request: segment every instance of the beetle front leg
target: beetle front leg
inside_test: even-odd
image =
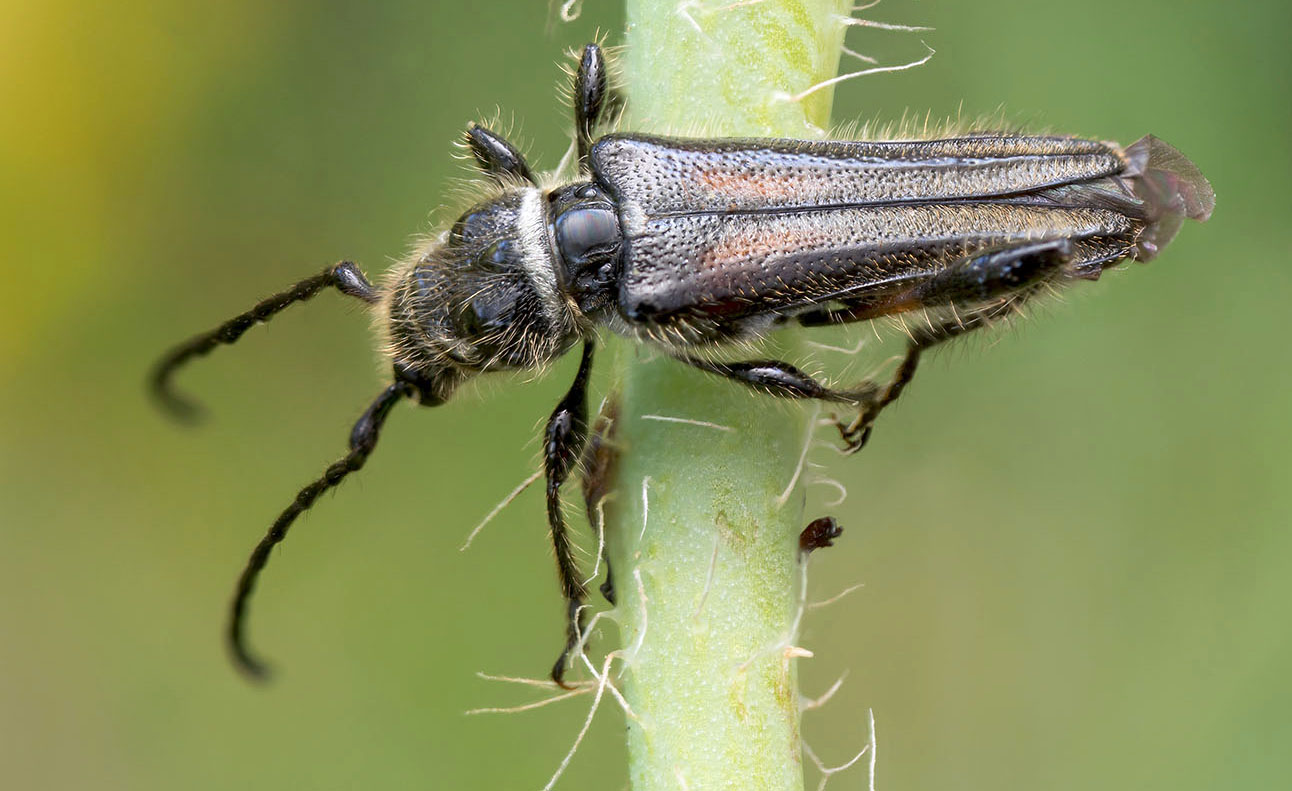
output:
[[[560,496],[561,487],[580,457],[587,439],[587,388],[595,344],[585,340],[580,366],[573,383],[550,417],[545,430],[544,450],[547,516],[556,557],[559,580],[567,608],[566,644],[551,671],[551,680],[566,688],[563,679],[571,652],[577,647],[582,630],[582,609],[585,593],[569,539]]]
[[[598,589],[612,606],[616,604],[613,569],[609,556],[609,549],[605,544],[605,521],[604,504],[612,495],[615,476],[620,452],[614,439],[619,411],[619,395],[611,394],[605,400],[595,422],[580,463],[585,510],[590,525],[594,527],[601,549],[601,559],[606,569],[605,580]]]

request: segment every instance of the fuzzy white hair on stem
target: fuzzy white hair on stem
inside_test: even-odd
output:
[[[842,483],[835,479],[822,476],[817,476],[807,480],[808,486],[817,485],[821,485],[828,486],[835,489],[838,493],[838,497],[833,500],[822,504],[827,508],[835,508],[843,504],[846,500],[848,496],[848,490]]]
[[[692,620],[698,620],[702,610],[711,590],[716,569],[718,555],[721,544],[721,539],[722,535],[720,531],[715,531],[713,547],[706,575],[705,583],[700,597],[695,610],[692,614]]]
[[[800,697],[800,711],[804,712],[820,708],[830,701],[842,686],[849,672],[846,669],[827,690],[819,696],[815,698]]]
[[[503,510],[543,475],[543,470],[539,469],[529,476],[517,486],[497,504],[473,529],[469,534],[459,550],[466,551],[481,531]]]
[[[813,610],[820,609],[831,605],[839,601],[854,592],[864,587],[864,583],[856,583],[847,587],[835,595],[823,600],[812,602],[808,604],[808,609]]]
[[[732,427],[707,421],[671,416],[651,414],[642,414],[640,419],[662,422],[692,425],[709,428],[726,432],[733,432],[736,430]]]
[[[777,508],[784,507],[795,490],[806,464],[807,456],[813,444],[813,435],[812,428],[816,422],[821,408],[819,402],[814,402],[807,417],[808,428],[805,433],[805,437],[794,472],[786,487],[776,499],[775,503]]]

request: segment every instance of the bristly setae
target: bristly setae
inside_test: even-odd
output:
[[[354,263],[342,262],[173,349],[156,367],[151,384],[162,404],[181,415],[194,408],[170,388],[171,374],[190,359],[237,340],[247,328],[330,286],[370,304],[381,325],[393,379],[354,426],[347,454],[297,494],[255,549],[237,585],[227,635],[236,664],[255,677],[265,668],[247,649],[243,631],[245,610],[258,574],[295,519],[325,491],[365,464],[391,407],[407,397],[430,407],[444,402],[462,382],[479,373],[540,368],[582,342],[582,358],[575,380],[547,422],[544,440],[547,513],[566,610],[567,640],[551,675],[559,683],[579,631],[583,588],[561,509],[560,488],[576,465],[587,438],[587,388],[597,332],[602,327],[655,346],[678,361],[778,397],[827,400],[857,408],[856,417],[838,425],[847,451],[861,449],[879,412],[909,383],[924,350],[1007,317],[1036,293],[1093,278],[1121,259],[1150,260],[1171,240],[1185,217],[1205,221],[1215,204],[1211,187],[1189,160],[1151,135],[1129,146],[1069,137],[984,133],[947,139],[886,142],[673,138],[595,133],[611,97],[601,50],[592,44],[583,50],[573,90],[579,177],[543,188],[516,147],[481,125],[469,126],[465,144],[495,190],[373,288]],[[905,358],[892,378],[835,390],[781,360],[721,361],[705,353],[792,323],[809,326],[865,321],[914,311],[923,319],[911,333]]]

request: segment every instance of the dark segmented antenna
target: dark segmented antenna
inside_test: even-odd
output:
[[[163,409],[180,419],[193,419],[199,415],[200,407],[193,401],[172,389],[171,378],[176,370],[193,358],[204,356],[217,346],[233,344],[253,325],[267,321],[293,303],[309,300],[325,288],[334,287],[343,293],[372,304],[378,301],[378,295],[361,271],[352,262],[343,261],[310,278],[300,281],[285,291],[273,295],[261,301],[248,311],[227,321],[212,331],[198,335],[172,349],[155,365],[149,380],[151,393]]]
[[[253,551],[239,579],[230,610],[226,637],[231,656],[236,666],[252,679],[263,680],[269,675],[268,667],[250,652],[246,643],[244,629],[249,602],[259,575],[266,565],[273,547],[283,541],[296,518],[310,508],[320,495],[339,484],[346,476],[362,468],[375,447],[382,427],[391,409],[399,400],[416,395],[414,386],[404,382],[395,382],[387,387],[368,408],[353,427],[349,440],[350,452],[329,466],[321,477],[300,490],[293,501],[279,516]]]

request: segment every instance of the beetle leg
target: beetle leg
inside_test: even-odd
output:
[[[601,548],[601,562],[605,564],[606,572],[605,579],[598,589],[611,605],[616,605],[613,571],[605,541],[605,521],[604,504],[611,495],[619,453],[614,437],[619,410],[618,394],[611,394],[605,400],[594,424],[580,463],[585,510],[589,522],[596,532]]]
[[[851,454],[861,450],[869,439],[875,419],[883,409],[897,399],[913,377],[923,353],[949,340],[984,327],[1015,312],[1021,302],[1035,293],[1037,286],[1016,293],[993,305],[970,312],[958,318],[915,329],[902,362],[888,383],[873,390],[871,395],[863,401],[856,417],[848,424],[836,419],[835,423],[845,444],[844,453]]]
[[[531,184],[538,184],[522,154],[506,139],[483,126],[473,123],[468,126],[466,132],[467,144],[479,168],[487,175],[500,182],[509,177],[522,180]]]
[[[683,355],[676,355],[676,359],[701,370],[721,376],[778,397],[821,400],[840,403],[861,404],[867,400],[877,388],[873,383],[866,382],[851,390],[834,390],[819,382],[789,363],[775,360],[764,360],[733,362],[712,361]]]
[[[574,88],[574,100],[576,144],[580,173],[589,174],[589,153],[593,143],[596,128],[608,110],[621,103],[620,97],[609,88],[604,53],[597,43],[590,43],[584,47],[576,74]]]
[[[1026,243],[985,251],[961,259],[901,290],[862,298],[839,300],[844,303],[843,309],[819,309],[800,314],[796,317],[800,325],[809,327],[864,321],[913,310],[954,305],[983,305],[1033,287],[1062,275],[1064,266],[1072,261],[1074,254],[1072,240],[1061,238]]]
[[[567,607],[567,632],[565,646],[551,671],[551,679],[565,688],[563,680],[568,658],[579,642],[583,621],[582,608],[585,592],[573,554],[562,509],[560,494],[561,487],[580,457],[587,438],[587,388],[595,345],[589,340],[584,343],[581,363],[573,383],[550,417],[545,430],[544,447],[547,516],[556,557],[559,580]]]
[[[810,377],[789,363],[769,360],[738,362],[716,362],[678,355],[677,359],[699,369],[725,377],[775,396],[854,404],[859,407],[858,415],[849,423],[835,420],[844,443],[844,453],[851,454],[861,450],[869,439],[875,419],[883,409],[897,399],[913,378],[922,354],[935,346],[974,330],[984,327],[1016,310],[1019,304],[1038,289],[1035,285],[1015,293],[993,305],[970,312],[958,318],[914,330],[906,355],[891,379],[885,385],[867,380],[847,389],[832,389]]]
[[[868,320],[924,308],[944,308],[957,305],[984,305],[952,319],[917,329],[912,335],[905,357],[888,384],[872,388],[862,400],[858,416],[848,423],[836,421],[847,453],[855,453],[867,444],[876,416],[889,404],[896,400],[913,377],[922,353],[946,341],[987,325],[1008,314],[1046,282],[1062,276],[1064,267],[1074,258],[1072,240],[1062,238],[1025,243],[979,253],[964,258],[901,291],[848,302],[843,309],[811,311],[800,315],[797,320],[806,327]]]
[[[599,587],[599,590],[605,600],[613,606],[617,604],[616,591],[614,581],[613,569],[610,564],[608,553],[603,553],[603,558],[607,568],[606,578]]]
[[[810,327],[831,326],[870,320],[888,315],[895,311],[888,309],[889,302],[877,300],[873,299],[842,300],[843,308],[820,308],[805,312],[793,317],[801,327]]]
[[[859,409],[859,416],[854,426],[835,421],[845,439],[845,452],[850,453],[860,449],[869,436],[871,422],[883,406],[895,399],[913,372],[917,354],[911,362],[910,370],[905,379],[883,388],[868,379],[847,390],[831,389],[787,362],[771,360],[732,362],[719,362],[679,355],[675,359],[704,371],[719,375],[774,396],[799,399],[811,399],[856,405]],[[883,404],[878,407],[872,406],[881,400]],[[864,421],[861,416],[869,416]]]

